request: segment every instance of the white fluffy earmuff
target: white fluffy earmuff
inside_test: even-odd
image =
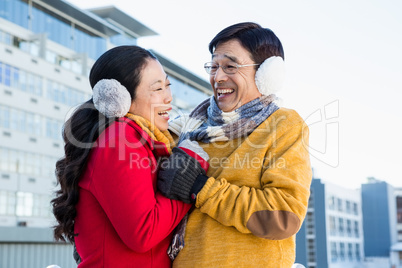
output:
[[[131,98],[129,93],[127,89],[118,81],[114,79],[102,79],[96,83],[93,89],[93,100],[95,108],[101,113],[108,118],[121,117],[125,116],[128,112],[130,108],[131,104]]]
[[[264,95],[269,95],[274,94],[279,91],[280,91],[283,86],[284,81],[285,77],[285,70],[284,61],[281,57],[277,56],[273,56],[266,59],[259,67],[256,72],[255,78],[255,82],[260,93]]]

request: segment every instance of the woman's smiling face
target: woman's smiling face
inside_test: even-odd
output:
[[[132,102],[129,112],[136,115],[142,116],[156,126],[159,130],[164,131],[168,129],[169,112],[172,108],[171,102],[172,100],[172,96],[170,88],[170,82],[159,61],[150,58],[141,72],[141,81],[135,92],[135,98]]]

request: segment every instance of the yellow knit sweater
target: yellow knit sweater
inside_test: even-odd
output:
[[[208,174],[209,178],[206,184],[197,196],[196,207],[189,217],[185,237],[185,246],[173,263],[173,267],[270,267],[274,268],[291,267],[295,259],[295,235],[300,228],[306,214],[312,173],[308,151],[309,128],[295,111],[281,108],[275,112],[246,138],[241,138],[224,142],[218,142],[207,144],[200,144],[210,156]]]

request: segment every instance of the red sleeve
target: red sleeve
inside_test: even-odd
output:
[[[122,240],[130,248],[138,252],[145,252],[152,248],[168,236],[192,206],[179,201],[168,199],[155,190],[155,184],[152,179],[152,168],[149,164],[149,155],[147,150],[141,142],[139,136],[135,137],[134,131],[128,131],[126,126],[121,132],[126,133],[125,137],[120,134],[108,139],[93,151],[93,167],[92,180],[90,188],[97,199]]]

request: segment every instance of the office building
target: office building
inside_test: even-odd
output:
[[[314,178],[311,185],[311,191],[308,209],[306,217],[301,229],[296,236],[296,262],[304,265],[310,268],[319,268],[323,267],[334,268],[352,268],[363,267],[364,256],[363,229],[360,191],[349,189]]]
[[[402,188],[396,188],[395,191],[396,202],[397,214],[397,240],[398,242],[402,242]]]
[[[385,265],[390,266],[390,253],[391,247],[397,243],[397,215],[395,195],[393,187],[384,181],[379,181],[373,178],[370,178],[369,182],[362,185],[362,201],[364,237],[364,249],[367,263],[372,265],[369,267],[382,267]]]
[[[71,245],[63,243],[54,243],[51,227],[54,223],[50,203],[56,182],[54,174],[55,163],[63,154],[63,142],[61,136],[61,130],[66,117],[73,107],[91,98],[91,90],[88,80],[88,73],[95,60],[106,50],[118,45],[136,45],[138,38],[157,34],[155,32],[115,7],[98,8],[90,10],[82,10],[62,0],[1,0],[0,5],[0,267],[44,267],[55,262],[62,267],[74,267]],[[199,102],[212,94],[209,83],[192,74],[155,51],[174,85],[172,89],[175,109],[190,110]]]
[[[391,264],[396,268],[402,268],[402,188],[395,188],[395,192],[394,190],[396,200],[397,216],[397,243],[392,245],[391,250]]]

